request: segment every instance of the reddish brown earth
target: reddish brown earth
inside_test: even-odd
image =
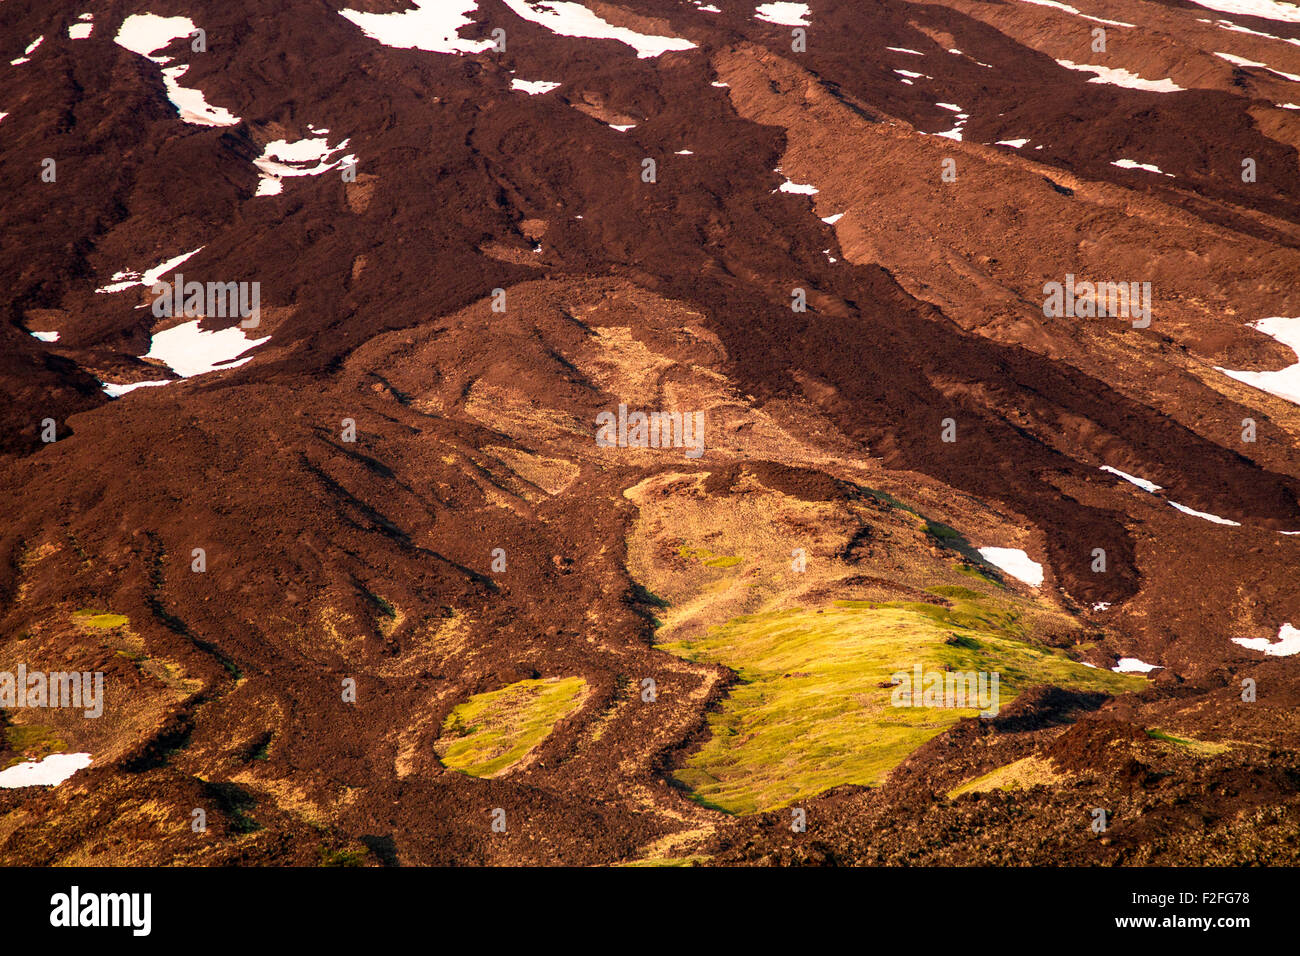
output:
[[[1246,323],[1300,313],[1300,110],[1300,82],[1213,56],[1218,51],[1300,75],[1300,23],[1221,13],[1191,3],[1090,0],[1080,12],[1108,20],[1108,53],[1091,52],[1093,20],[1024,2],[812,0],[806,51],[792,52],[790,28],[756,21],[753,4],[716,0],[718,14],[675,0],[588,4],[610,23],[689,40],[695,48],[642,58],[621,42],[559,36],[494,0],[479,0],[462,39],[507,30],[507,51],[459,55],[382,46],[336,11],[401,11],[405,0],[96,3],[90,39],[68,39],[81,4],[0,2],[0,166],[0,338],[0,668],[103,670],[109,702],[102,720],[41,715],[71,752],[91,752],[95,763],[58,787],[0,790],[0,861],[7,863],[314,864],[360,847],[368,864],[613,863],[694,856],[716,863],[1300,863],[1300,657],[1268,657],[1230,639],[1273,637],[1299,614],[1300,526],[1300,408],[1214,370],[1285,368],[1297,356]],[[959,544],[893,529],[883,510],[852,533],[790,525],[777,557],[820,535],[835,585],[802,600],[918,595],[929,571],[986,545],[1022,548],[1045,568],[1041,599],[1083,622],[1091,647],[1076,656],[1104,668],[1127,656],[1160,665],[1146,691],[1113,699],[1039,687],[991,721],[967,720],[915,752],[878,788],[841,787],[806,803],[809,832],[792,834],[787,810],[739,818],[702,806],[668,782],[737,678],[654,649],[656,606],[628,565],[641,494],[687,495],[706,509],[749,493],[793,514],[811,501],[848,516],[869,485],[958,530]],[[144,353],[176,319],[155,319],[146,289],[96,294],[118,270],[143,269],[202,246],[180,271],[199,281],[260,282],[262,344],[245,365],[181,380]],[[521,768],[489,781],[443,767],[432,747],[450,710],[467,698],[526,678],[581,675],[591,693]],[[207,32],[206,53],[172,44],[188,86],[242,119],[228,128],[182,123],[154,64],[112,42],[124,18],[144,12],[190,18]],[[597,447],[595,416],[618,406],[706,411],[706,453]],[[1042,285],[1065,278],[1152,282],[1152,322],[1043,316]],[[314,125],[358,157],[357,173],[285,178],[280,195],[258,196],[255,159],[269,141],[312,137]],[[962,782],[1029,756],[1052,768],[1048,784],[946,798]],[[1057,58],[1174,80],[1182,92],[1150,92],[1094,82]],[[1239,523],[1229,527],[1189,516],[1098,469],[1104,463],[1164,486],[1162,497]],[[89,607],[128,616],[130,637],[88,628],[74,613]],[[1155,728],[1227,749],[1193,754],[1144,733]],[[99,384],[176,379],[110,399]],[[1114,823],[1101,838],[1087,827],[1091,807],[1109,807]],[[511,90],[512,78],[559,82],[542,96]],[[785,178],[819,189],[812,197],[778,191]],[[1157,166],[1168,176],[1111,165],[1122,157]],[[653,708],[637,695],[644,675],[659,686]],[[6,727],[32,721],[31,711],[1,711]],[[190,831],[193,808],[208,812],[207,834]],[[719,606],[700,617],[714,624],[742,611]],[[490,831],[494,807],[507,810],[508,832]],[[0,765],[25,756],[8,735]],[[8,65],[40,34],[29,63]]]

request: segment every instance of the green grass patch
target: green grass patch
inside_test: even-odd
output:
[[[230,819],[232,832],[242,835],[256,832],[262,829],[262,825],[250,816],[248,812],[256,807],[257,800],[254,795],[234,782],[211,782],[203,781],[204,793],[216,803],[221,811]]]
[[[558,722],[579,710],[586,693],[586,682],[578,677],[519,681],[496,691],[478,695],[453,709],[444,723],[442,737],[434,747],[444,765],[477,777],[493,777],[510,768],[544,740]]]
[[[708,567],[717,568],[726,568],[733,567],[742,563],[744,559],[738,556],[719,555],[704,548],[694,547],[683,544],[677,548],[677,556],[690,560],[696,560]]]
[[[1203,741],[1192,738],[1184,738],[1168,733],[1157,728],[1152,728],[1145,731],[1150,738],[1182,747],[1202,756],[1209,756],[1225,752],[1230,749],[1228,745]]]
[[[924,530],[929,534],[940,541],[946,543],[955,543],[964,540],[962,534],[955,529],[943,523],[934,521],[927,521]]]
[[[955,788],[946,795],[950,800],[967,793],[1001,790],[1030,789],[1037,785],[1050,786],[1064,780],[1064,775],[1058,772],[1048,759],[1031,755],[974,778]]]
[[[991,584],[999,588],[1005,588],[1005,584],[982,569],[968,564],[959,562],[954,566],[957,573]]]
[[[107,629],[126,626],[129,622],[128,616],[104,611],[85,609],[74,612],[74,617],[79,624],[99,629]]]
[[[347,848],[335,850],[323,845],[317,848],[321,867],[358,867],[363,866],[368,851],[365,849]]]
[[[4,727],[4,733],[6,748],[15,752],[0,765],[1,769],[31,760],[39,761],[50,754],[66,752],[67,748],[65,741],[51,728],[35,724],[15,724]]]
[[[702,636],[658,646],[693,661],[723,664],[736,670],[742,680],[709,720],[711,736],[673,776],[703,804],[741,815],[776,808],[844,784],[874,785],[917,748],[964,717],[977,716],[976,709],[893,707],[891,675],[920,663],[925,671],[951,670],[999,673],[1000,705],[1005,707],[1021,688],[1038,683],[1116,694],[1146,686],[1146,679],[1083,666],[1050,649],[1026,643],[1018,613],[1003,601],[957,600],[952,608],[917,602],[842,601],[819,612],[798,608],[736,618]]]
[[[377,594],[367,592],[367,597],[374,605],[381,616],[390,619],[395,619],[397,616],[397,612],[393,605],[388,600]]]
[[[639,603],[660,609],[664,609],[669,607],[669,601],[650,591],[639,583],[634,582],[630,590],[633,600]]]
[[[983,595],[969,588],[958,585],[943,585],[927,589],[930,593],[944,597],[970,601],[976,601],[981,599]]]
[[[682,857],[657,857],[625,862],[617,865],[622,867],[637,868],[684,867],[703,865],[713,857],[707,854],[693,854]]]

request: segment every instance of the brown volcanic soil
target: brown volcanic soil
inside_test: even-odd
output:
[[[132,3],[98,4],[90,40],[67,39],[81,6],[10,0],[0,5],[0,125],[2,342],[0,425],[0,669],[103,669],[110,703],[98,722],[46,711],[38,722],[96,763],[56,789],[0,790],[0,860],[16,863],[322,863],[350,853],[370,863],[608,863],[705,853],[720,863],[1295,863],[1300,827],[1297,658],[1271,658],[1231,643],[1299,621],[1300,521],[1297,406],[1226,378],[1213,367],[1278,369],[1296,356],[1245,323],[1300,313],[1300,119],[1290,81],[1213,56],[1220,51],[1300,74],[1296,45],[1216,26],[1219,19],[1287,39],[1298,25],[1140,0],[1099,0],[1082,12],[1139,26],[1108,28],[1109,54],[1090,52],[1092,20],[1029,3],[813,2],[806,53],[740,3],[713,14],[670,0],[594,4],[607,21],[689,39],[696,48],[641,59],[622,42],[564,37],[481,0],[463,37],[505,26],[509,52],[460,56],[379,45],[338,14],[343,0],[282,2],[271,15],[244,2],[157,0],[149,13],[189,17],[208,32],[207,53],[168,48],[190,67],[182,82],[243,119],[214,129],[180,122],[155,65],[111,42]],[[916,751],[879,790],[841,789],[809,802],[809,833],[792,835],[783,811],[739,819],[699,806],[666,781],[736,677],[653,649],[656,605],[628,564],[649,519],[752,533],[766,516],[776,559],[810,540],[829,569],[789,601],[913,599],[972,544],[1023,548],[1045,567],[1043,597],[1089,636],[1078,657],[1104,667],[1127,655],[1161,666],[1147,691],[1115,700],[1028,693],[994,722],[967,721]],[[188,279],[261,282],[263,344],[246,365],[108,399],[98,384],[174,377],[144,353],[158,330],[145,290],[95,294],[117,270],[147,268],[202,245],[183,268]],[[582,676],[591,693],[519,769],[489,781],[445,769],[432,749],[445,718],[464,699],[525,678]],[[1153,282],[1153,324],[1042,317],[1042,283],[1078,278]],[[596,447],[595,415],[618,407],[705,411],[707,452]],[[286,180],[279,196],[257,196],[256,158],[269,141],[310,137],[313,125],[360,157],[356,183],[328,173]],[[869,485],[958,530],[962,544],[932,540],[862,499]],[[1185,92],[1155,93],[1094,83],[1056,58],[1175,80]],[[969,780],[1030,757],[1041,786],[945,796]],[[734,593],[697,608],[700,628],[748,610]],[[125,629],[90,629],[74,612],[92,607],[128,616]],[[1165,502],[1098,470],[1104,463],[1163,485]],[[1231,528],[1177,513],[1169,500],[1240,522]],[[941,102],[969,113],[961,142],[937,136],[955,117]],[[560,82],[544,96],[510,90],[512,78]],[[1119,157],[1157,165],[1173,178],[1112,166]],[[778,191],[785,178],[819,188],[812,198]],[[1088,829],[1094,806],[1114,818],[1105,835]],[[1242,157],[1257,159],[1259,182],[1241,182]],[[207,810],[207,834],[188,829],[193,808]],[[1067,646],[1076,638],[1045,628],[1033,637]],[[792,289],[807,290],[808,312],[791,312]],[[1108,572],[1091,572],[1092,549],[1107,550]],[[43,158],[57,159],[57,182],[40,181]],[[495,807],[507,810],[507,833],[489,829]],[[1258,701],[1240,701],[1242,679],[1257,681]],[[1245,417],[1258,421],[1258,441],[1240,441]],[[637,690],[647,675],[659,686],[652,705]],[[6,64],[42,34],[28,64]],[[1151,729],[1225,750],[1149,737]]]

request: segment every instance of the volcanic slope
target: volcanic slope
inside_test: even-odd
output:
[[[360,0],[279,4],[177,0],[95,7],[88,37],[76,4],[0,3],[0,174],[9,187],[0,218],[1,330],[0,671],[102,671],[105,715],[3,706],[3,765],[87,752],[93,763],[56,787],[0,788],[0,860],[16,863],[325,864],[755,862],[1294,862],[1300,819],[1296,665],[1280,639],[1300,616],[1297,403],[1224,373],[1286,369],[1300,356],[1252,324],[1300,315],[1300,27],[1279,2],[1246,17],[1188,3],[1100,0],[1085,8],[1024,2],[712,4],[658,0],[578,5]],[[912,715],[885,709],[893,675],[911,664],[1002,672],[1006,696],[996,717],[961,709]],[[258,283],[259,315],[155,316],[150,281],[179,274],[197,282]],[[1151,317],[1043,314],[1045,283],[1150,282]],[[700,421],[701,450],[597,442],[599,416],[623,408]],[[1101,838],[1090,827],[1097,806],[1116,821]],[[808,832],[791,832],[793,806],[807,810]]]

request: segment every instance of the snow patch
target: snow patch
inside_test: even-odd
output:
[[[203,92],[196,88],[182,87],[178,82],[179,78],[188,71],[188,64],[162,68],[165,89],[169,100],[176,106],[181,120],[192,125],[213,126],[231,126],[239,123],[241,119],[222,107],[214,107],[206,102]]]
[[[45,332],[31,331],[31,335],[41,341],[49,343],[57,342],[59,338],[59,331]]]
[[[954,104],[946,103],[935,103],[938,107],[952,111],[956,113],[955,125],[953,129],[933,134],[938,136],[948,138],[957,141],[962,141],[962,131],[965,124],[969,117],[967,113],[961,112],[961,107]]]
[[[347,165],[356,160],[354,155],[346,155],[336,159],[330,158],[346,148],[350,140],[345,138],[338,146],[330,147],[327,140],[321,136],[292,141],[276,140],[265,145],[263,153],[253,162],[263,174],[254,196],[277,195],[282,191],[283,185],[281,181],[285,177],[315,176],[341,165]]]
[[[1133,89],[1155,92],[1175,92],[1185,90],[1170,79],[1148,80],[1121,68],[1110,68],[1102,66],[1076,64],[1069,60],[1057,60],[1057,64],[1072,70],[1090,72],[1097,74],[1094,78],[1088,80],[1089,83],[1103,83]]]
[[[1180,512],[1222,525],[1239,527],[1240,523],[1208,513],[1202,512],[1176,502],[1166,499],[1167,503]],[[1101,470],[1111,473],[1153,494],[1163,490],[1162,486],[1157,485],[1144,479],[1128,474],[1110,466],[1101,466]]]
[[[978,65],[986,68],[993,69],[992,65],[977,60],[964,53],[959,49],[949,49],[947,52],[954,55],[966,56]]]
[[[1288,73],[1271,67],[1264,63],[1221,52],[1217,52],[1213,54],[1239,67],[1263,68],[1285,79],[1295,82],[1300,82],[1300,75]]]
[[[1223,59],[1237,66],[1246,67],[1266,67],[1264,63],[1251,60],[1230,54],[1215,51],[1214,55]]]
[[[1026,138],[1022,139],[1014,139],[1001,141],[997,141],[994,145],[1001,145],[1019,149],[1030,141]]]
[[[809,184],[800,184],[787,179],[778,189],[779,192],[803,195],[814,195],[820,191],[814,186]]]
[[[1300,317],[1269,317],[1250,324],[1249,327],[1271,337],[1294,351],[1298,357],[1296,363],[1277,371],[1236,371],[1216,366],[1216,370],[1239,381],[1293,403],[1300,404]]]
[[[919,51],[906,48],[887,47],[886,49],[890,51],[919,56],[925,55]]]
[[[56,786],[65,781],[78,771],[87,767],[93,762],[90,753],[49,754],[40,761],[19,763],[0,772],[0,788],[9,789],[33,786]]]
[[[128,17],[124,20],[115,38],[117,44],[132,52],[151,59],[156,59],[151,55],[157,50],[167,46],[175,39],[189,35],[195,28],[194,22],[187,17],[164,17],[153,14],[136,14]],[[167,57],[154,62],[166,62]]]
[[[1151,164],[1146,164],[1127,159],[1121,159],[1111,162],[1111,165],[1125,169],[1138,169],[1167,176],[1174,179],[1173,174],[1165,173],[1156,166]]]
[[[116,384],[100,381],[104,391],[109,397],[117,398],[139,388],[161,386],[170,384],[172,380],[155,380],[124,384]]]
[[[1161,666],[1148,664],[1137,658],[1131,657],[1120,658],[1116,666],[1112,667],[1111,670],[1118,673],[1148,673],[1155,669],[1162,669]]]
[[[1300,39],[1278,37],[1274,35],[1246,28],[1225,20],[1219,20],[1216,25],[1220,28],[1230,31],[1243,33],[1288,43],[1293,45],[1300,46]]]
[[[1167,501],[1171,506],[1180,512],[1206,520],[1216,524],[1239,527],[1240,523],[1211,514],[1195,510],[1189,507],[1173,501]]]
[[[1091,16],[1083,13],[1075,7],[1052,0],[1021,0],[1029,3],[1054,8],[1087,19],[1104,24],[1132,28],[1134,24]]]
[[[633,48],[639,58],[653,58],[666,52],[693,49],[696,45],[686,39],[642,34],[627,28],[613,25],[578,3],[561,0],[504,0],[507,6],[521,18],[542,26],[558,35],[583,38],[616,40]]]
[[[252,356],[241,357],[246,352],[269,341],[270,335],[259,339],[247,338],[243,328],[233,327],[212,331],[202,331],[199,327],[201,319],[196,319],[153,335],[149,352],[142,357],[161,360],[178,375],[185,378],[242,365],[251,360]]]
[[[539,95],[547,93],[559,87],[562,83],[547,81],[531,81],[516,79],[512,79],[511,84],[511,89],[524,92],[530,95]]]
[[[803,18],[810,17],[811,13],[808,4],[793,2],[772,2],[758,5],[755,12],[755,19],[776,25],[793,26],[810,26],[810,21]]]
[[[44,39],[44,35],[40,35],[25,48],[24,55],[15,59],[10,61],[10,64],[15,66],[29,62],[31,54],[40,46]]]
[[[828,225],[835,225],[846,214],[840,213],[831,216],[822,218],[821,221]]]
[[[1192,0],[1196,5],[1219,12],[1251,16],[1283,22],[1300,23],[1300,6],[1275,0]]]
[[[1008,548],[987,547],[978,549],[978,553],[989,563],[1033,587],[1040,587],[1044,578],[1042,565],[1030,559],[1024,550]]]
[[[191,251],[165,261],[157,266],[144,272],[128,271],[121,271],[114,274],[110,283],[95,290],[96,293],[115,293],[137,286],[151,287],[167,273],[179,266],[205,248],[199,247]]]
[[[1113,474],[1137,486],[1150,493],[1155,493],[1163,489],[1162,487],[1144,479],[1132,475],[1108,465],[1106,466],[1101,466],[1100,470]]]
[[[459,31],[474,22],[469,15],[477,9],[476,0],[408,0],[414,9],[388,13],[372,13],[348,9],[339,11],[340,15],[359,27],[366,36],[388,47],[459,55],[483,52],[495,46],[493,39],[469,40],[459,36]]]
[[[168,100],[175,106],[182,121],[194,125],[217,127],[237,125],[241,119],[224,108],[212,106],[206,102],[202,91],[181,86],[178,81],[190,67],[184,64],[165,65],[171,63],[172,57],[153,55],[158,50],[164,48],[180,37],[188,37],[197,27],[188,17],[163,17],[152,14],[138,14],[126,17],[114,40],[118,45],[148,59],[160,67]]]
[[[1300,629],[1295,628],[1289,623],[1285,623],[1280,628],[1276,641],[1271,641],[1267,638],[1233,638],[1232,642],[1249,649],[1260,651],[1270,656],[1292,656],[1300,653]]]
[[[82,13],[78,18],[80,22],[70,25],[68,29],[68,34],[70,39],[85,39],[91,36],[93,29],[93,13]]]

